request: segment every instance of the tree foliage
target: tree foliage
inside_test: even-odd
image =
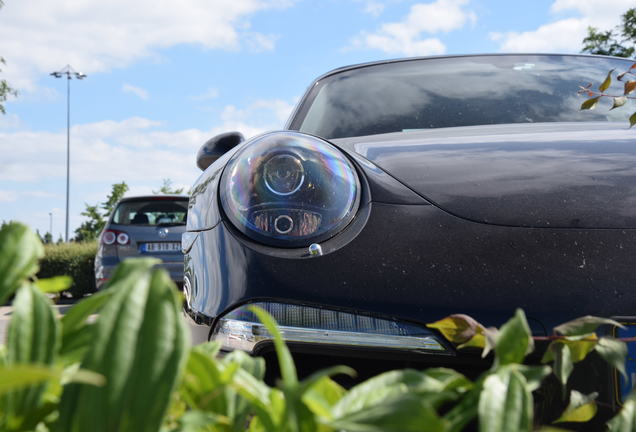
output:
[[[99,234],[104,227],[107,219],[113,211],[116,204],[122,198],[129,188],[125,182],[112,184],[112,190],[103,203],[94,205],[85,204],[86,209],[80,214],[86,218],[79,227],[75,230],[75,241],[88,241],[96,239]]]
[[[625,57],[633,57],[636,52],[636,8],[631,8],[624,13],[621,17],[621,24],[610,30],[602,30],[592,27],[588,27],[588,34],[583,40],[583,47],[582,52],[584,53]]]
[[[17,96],[17,91],[11,87],[7,81],[1,78],[0,83],[0,113],[5,114],[5,109],[3,104],[9,96]],[[0,65],[4,65],[6,60],[2,57],[0,57]],[[3,2],[0,0],[0,9],[3,5]],[[2,69],[0,69],[0,72],[2,72]]]
[[[165,178],[164,180],[163,178],[163,183],[159,190],[155,191],[153,190],[154,195],[155,194],[182,194],[184,190],[184,188],[173,188],[173,183],[171,179],[167,178]]]

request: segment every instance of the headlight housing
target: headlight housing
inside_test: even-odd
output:
[[[360,201],[360,183],[354,167],[344,154],[335,147],[322,139],[295,132],[273,132],[258,137],[249,142],[230,159],[221,178],[220,197],[224,212],[235,227],[254,240],[274,246],[289,247],[301,247],[330,238],[349,224],[355,215]]]

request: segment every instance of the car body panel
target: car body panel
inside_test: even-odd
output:
[[[334,140],[338,144],[354,150],[442,209],[466,219],[498,225],[563,228],[636,228],[636,136],[625,124],[605,123],[543,123],[446,128]]]
[[[372,203],[371,215],[362,232],[346,246],[324,256],[313,258],[286,258],[274,256],[255,250],[230,227],[223,223],[211,230],[201,232],[186,260],[186,273],[192,280],[189,307],[209,317],[216,317],[235,305],[264,298],[319,304],[370,312],[423,323],[432,322],[452,313],[466,313],[488,325],[499,325],[520,307],[540,325],[533,329],[538,334],[545,333],[554,325],[587,314],[600,316],[631,315],[636,309],[636,300],[631,294],[636,278],[633,269],[633,257],[636,252],[636,230],[539,229],[495,226],[468,221],[451,215],[431,205],[400,205]]]

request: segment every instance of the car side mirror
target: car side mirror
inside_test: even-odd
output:
[[[208,168],[211,164],[228,151],[245,140],[244,136],[239,132],[229,132],[217,135],[210,139],[202,145],[197,154],[197,165],[202,171]]]

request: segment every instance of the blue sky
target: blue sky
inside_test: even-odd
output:
[[[8,61],[0,74],[19,90],[19,97],[6,103],[7,114],[0,117],[0,220],[20,220],[45,233],[49,228],[49,213],[53,213],[53,233],[56,239],[64,230],[66,126],[66,82],[48,75],[68,64],[89,75],[85,81],[71,81],[71,231],[80,224],[85,203],[94,204],[103,200],[114,182],[126,181],[131,187],[129,194],[149,193],[169,177],[176,185],[188,188],[200,173],[193,162],[197,149],[206,140],[217,133],[237,129],[247,136],[282,128],[295,103],[315,77],[339,66],[382,59],[441,54],[500,52],[578,52],[587,26],[609,28],[619,23],[619,15],[635,5],[634,0],[438,0],[432,1],[378,0],[136,0],[7,0],[0,12],[0,54]]]

